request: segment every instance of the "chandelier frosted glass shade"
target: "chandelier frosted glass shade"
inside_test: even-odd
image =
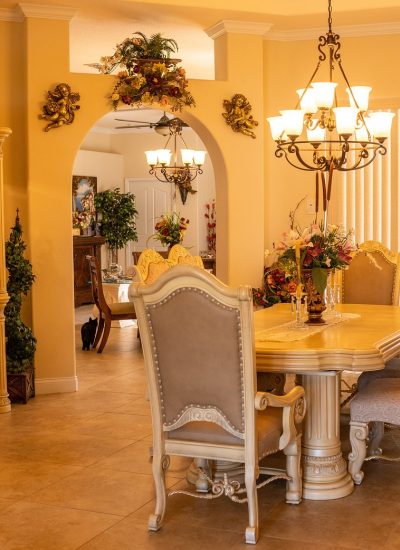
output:
[[[384,142],[390,135],[394,113],[386,111],[368,111],[369,96],[372,89],[368,86],[351,86],[342,65],[339,36],[332,31],[331,9],[331,0],[328,0],[328,33],[319,37],[319,52],[318,63],[306,87],[296,90],[299,99],[295,109],[280,110],[280,115],[267,118],[273,138],[277,146],[274,154],[279,158],[284,157],[295,168],[308,171],[329,171],[333,170],[346,171],[364,168],[373,161],[378,153],[382,155],[386,154]],[[347,88],[348,104],[339,105],[337,98],[338,83],[332,81],[333,74],[341,75]],[[325,61],[328,69],[329,81],[313,81]]]
[[[189,149],[186,144],[182,136],[182,122],[177,118],[170,121],[170,135],[167,141],[164,149],[152,150],[145,151],[147,163],[150,168],[149,173],[154,176],[160,181],[171,183],[179,185],[193,181],[196,176],[203,173],[201,168],[205,161],[206,151]],[[181,163],[178,163],[178,154],[177,141],[178,137],[182,141],[184,148],[180,149]],[[167,148],[167,147],[172,138],[173,150]]]

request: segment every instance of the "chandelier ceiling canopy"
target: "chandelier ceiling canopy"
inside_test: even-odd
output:
[[[169,121],[169,136],[163,149],[145,151],[147,162],[150,168],[149,173],[154,176],[160,181],[171,183],[178,185],[189,183],[199,174],[203,173],[201,168],[204,163],[206,152],[201,150],[194,150],[188,148],[182,136],[182,122],[179,118],[175,118]],[[182,163],[178,163],[178,148],[177,146],[178,138],[185,147],[180,149]],[[170,141],[173,148],[172,150],[168,148]]]
[[[305,88],[296,90],[299,98],[295,109],[280,111],[280,115],[268,118],[272,136],[277,145],[275,155],[279,158],[285,157],[288,162],[296,168],[308,171],[328,171],[334,169],[341,171],[348,171],[364,168],[374,160],[378,151],[382,156],[387,152],[383,143],[389,137],[394,113],[386,111],[368,111],[368,101],[371,90],[370,86],[351,86],[342,65],[340,36],[332,31],[332,11],[331,0],[328,0],[328,34],[319,37],[319,55],[317,65]],[[337,83],[333,81],[334,74],[343,78],[349,102],[347,106],[339,106],[336,93]],[[329,82],[314,81],[324,61],[328,64]]]

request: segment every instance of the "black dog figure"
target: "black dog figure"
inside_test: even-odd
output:
[[[98,322],[97,318],[93,319],[89,318],[88,322],[86,322],[82,325],[81,330],[82,346],[82,350],[86,350],[89,351],[91,345],[93,346],[95,338]]]

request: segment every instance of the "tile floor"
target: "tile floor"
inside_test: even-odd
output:
[[[113,329],[103,355],[81,351],[79,329],[77,325],[77,356],[80,391],[73,394],[37,396],[26,405],[14,405],[11,414],[0,415],[0,550],[115,550],[168,549],[181,550],[246,548],[243,537],[246,524],[246,507],[221,498],[212,502],[177,496],[169,498],[165,525],[159,533],[149,533],[146,527],[147,517],[155,505],[149,457],[151,426],[148,403],[145,398],[145,385],[142,355],[135,328]],[[261,532],[258,548],[272,550],[318,550],[371,549],[398,550],[400,546],[400,463],[367,463],[365,482],[344,500],[320,502],[304,501],[298,507],[284,504],[284,483],[280,481],[261,490],[259,495]],[[183,486],[187,460],[174,459],[166,479],[169,486]],[[400,455],[400,435],[393,430],[385,437],[385,445],[391,453]],[[78,321],[82,321],[88,310],[79,308]]]

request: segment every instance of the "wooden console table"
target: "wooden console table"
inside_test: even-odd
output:
[[[105,243],[104,237],[98,236],[73,236],[74,278],[75,308],[83,304],[93,303],[90,274],[88,261],[86,259],[86,255],[96,256],[99,260],[101,265],[101,245]]]

